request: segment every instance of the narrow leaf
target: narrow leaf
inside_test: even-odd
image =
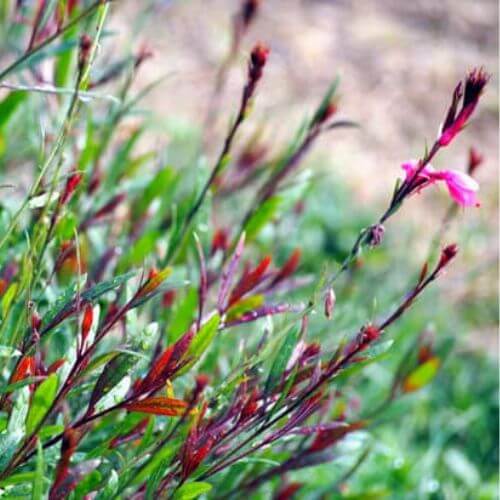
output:
[[[27,434],[31,434],[44,417],[52,404],[57,394],[58,380],[57,374],[54,373],[39,385],[34,394],[32,403],[27,416],[26,425],[26,430]]]
[[[138,402],[125,405],[124,408],[130,411],[145,413],[158,415],[175,416],[181,416],[184,412],[187,406],[186,402],[181,400],[165,397],[150,397]]]

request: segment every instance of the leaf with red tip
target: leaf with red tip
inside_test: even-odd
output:
[[[403,391],[407,393],[417,391],[432,381],[437,374],[441,363],[439,357],[433,356],[420,365],[407,376],[403,383]]]
[[[146,389],[156,382],[160,378],[163,371],[166,367],[172,355],[174,349],[174,345],[172,344],[156,359],[153,365],[148,373],[144,379],[139,385],[138,390]]]
[[[158,415],[175,416],[180,416],[184,414],[187,404],[185,401],[177,399],[165,397],[151,397],[141,401],[125,405],[124,408],[130,411],[145,413]]]
[[[231,293],[229,300],[229,307],[236,303],[241,297],[258,285],[262,277],[268,268],[271,262],[271,257],[266,255],[255,268],[250,271],[245,272]]]
[[[292,275],[298,267],[300,260],[301,252],[298,248],[293,251],[291,255],[276,275],[270,284],[270,288]]]
[[[24,356],[20,361],[10,381],[11,384],[19,381],[31,375],[35,375],[35,361],[34,357],[30,356]]]
[[[345,436],[350,433],[360,429],[365,426],[365,422],[360,421],[345,425],[344,427],[339,427],[329,430],[319,431],[315,439],[307,451],[312,452],[318,452],[323,450],[328,447],[333,445],[343,438]]]
[[[143,297],[155,291],[161,284],[164,281],[171,275],[172,271],[172,267],[166,267],[160,271],[151,274],[149,278],[138,293],[138,297]]]
[[[83,318],[81,326],[81,338],[82,346],[84,346],[89,333],[93,323],[93,309],[91,304],[88,304],[85,306]]]

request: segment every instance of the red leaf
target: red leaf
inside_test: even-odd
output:
[[[280,488],[276,495],[275,494],[274,500],[291,500],[294,496],[297,491],[303,486],[303,483],[296,482],[292,482],[285,485],[284,487]]]
[[[298,248],[293,251],[291,255],[276,275],[273,280],[270,286],[271,287],[282,281],[287,278],[294,273],[298,266],[300,261],[301,252]]]
[[[198,431],[195,427],[189,434],[184,447],[181,458],[181,462],[182,470],[181,475],[183,479],[188,478],[196,469],[211,450],[215,441],[215,438],[211,436],[204,436],[200,438],[198,436]]]
[[[174,345],[171,345],[157,358],[150,370],[144,379],[140,384],[136,392],[140,391],[141,389],[149,387],[153,384],[160,378],[163,371],[167,365],[172,355],[174,349]]]
[[[365,423],[363,421],[360,421],[349,424],[344,427],[340,427],[330,430],[322,431],[318,432],[317,436],[307,451],[311,452],[316,452],[321,451],[328,447],[333,445],[349,433],[360,429],[364,427]]]
[[[31,356],[26,356],[21,359],[9,383],[14,383],[19,381],[31,375],[35,375],[35,358]]]
[[[271,262],[271,256],[266,256],[254,269],[245,272],[233,290],[230,296],[228,307],[232,306],[235,303],[244,295],[258,284]]]
[[[49,375],[56,372],[62,365],[66,363],[66,359],[64,357],[53,362],[47,369],[47,374]]]
[[[181,362],[191,343],[194,335],[194,329],[191,329],[187,332],[174,344],[169,347],[157,358],[149,372],[144,379],[138,386],[135,393],[142,393],[154,387],[161,382],[163,382],[174,374],[176,370],[182,366]]]
[[[70,428],[64,431],[64,432],[61,448],[61,456],[56,469],[55,479],[49,494],[49,500],[55,500],[67,498],[68,494],[76,487],[76,481],[74,475],[70,473],[69,467],[71,458],[74,453],[82,435],[74,429]]]
[[[84,310],[84,314],[81,327],[82,346],[84,346],[86,340],[91,328],[93,321],[93,310],[91,304],[87,304]]]
[[[138,402],[128,404],[124,406],[127,410],[144,413],[148,413],[157,415],[176,416],[181,416],[187,407],[187,403],[184,401],[172,398],[164,397],[150,397]]]

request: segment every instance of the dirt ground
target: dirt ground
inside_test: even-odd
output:
[[[217,122],[210,124],[216,137],[222,138],[225,125],[235,109],[245,75],[245,58],[255,40],[265,41],[271,48],[271,55],[259,92],[252,118],[255,124],[265,122],[269,138],[278,145],[293,134],[305,114],[313,109],[334,77],[341,76],[339,116],[355,120],[363,126],[359,131],[349,130],[332,133],[317,146],[315,156],[325,161],[332,175],[341,177],[354,191],[357,203],[373,203],[380,209],[386,201],[403,160],[421,156],[426,141],[432,142],[443,118],[456,82],[472,67],[483,66],[493,77],[471,126],[437,159],[436,167],[464,168],[468,148],[474,144],[487,160],[479,173],[482,208],[465,212],[463,224],[488,224],[489,237],[475,239],[469,259],[490,262],[490,270],[476,284],[477,294],[496,294],[498,277],[498,9],[496,0],[320,0],[262,0],[261,11],[242,44],[239,58],[231,69],[223,99],[223,109]],[[155,57],[141,69],[140,86],[167,72],[173,74],[145,103],[159,115],[199,123],[205,114],[217,70],[230,45],[231,17],[240,4],[239,0],[185,0],[164,2],[144,22],[138,42],[145,41],[155,50]],[[124,7],[115,10],[114,23],[120,29],[131,27],[143,2],[124,0]],[[426,233],[429,221],[436,217],[434,204],[419,202],[405,216],[421,222]],[[485,343],[490,346],[496,334],[495,330],[488,333]],[[252,125],[246,125],[246,133],[253,133]]]

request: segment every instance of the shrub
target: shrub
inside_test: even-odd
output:
[[[206,494],[218,498],[251,493],[270,482],[275,498],[288,499],[305,485],[293,480],[293,472],[331,462],[355,459],[328,488],[337,492],[369,454],[369,447],[353,455],[348,439],[368,433],[388,405],[428,384],[440,369],[445,349],[436,349],[429,334],[419,335],[398,366],[385,398],[358,412],[349,396],[359,371],[391,354],[387,332],[448,267],[458,252],[457,244],[443,244],[436,259],[425,262],[395,306],[371,321],[364,319],[347,335],[312,336],[311,331],[335,331],[338,301],[351,300],[336,290],[339,279],[348,273],[353,281],[361,253],[383,245],[388,220],[428,186],[444,184],[452,200],[444,225],[457,215],[456,206],[476,206],[478,185],[472,177],[482,158],[472,149],[467,172],[434,169],[430,162],[460,134],[474,112],[488,77],[482,69],[472,71],[455,88],[437,138],[419,159],[403,163],[404,178],[397,181],[384,213],[372,217],[350,245],[333,252],[337,263],[309,276],[301,268],[301,249],[286,249],[273,227],[288,216],[294,225],[301,215],[301,200],[307,193],[307,180],[301,174],[305,158],[321,135],[357,125],[338,116],[337,79],[283,151],[272,157],[262,140],[252,140],[238,150],[238,133],[251,118],[260,83],[271,60],[268,46],[256,43],[248,58],[245,86],[215,163],[209,166],[200,150],[175,139],[164,151],[135,152],[149,125],[147,117],[125,135],[119,133],[124,119],[137,110],[141,99],[155,84],[134,95],[133,80],[151,54],[147,46],[128,56],[113,53],[111,64],[100,60],[99,47],[108,45],[105,24],[111,1],[39,2],[35,7],[6,1],[3,11],[5,45],[14,48],[4,55],[0,81],[8,91],[0,104],[0,131],[3,142],[4,193],[0,215],[1,314],[0,341],[3,364],[1,394],[0,483],[6,495],[58,498],[151,498],[155,495],[187,499]],[[218,113],[227,73],[260,3],[248,0],[235,17],[232,50],[218,73],[206,123]],[[12,175],[14,167],[30,178],[20,199],[14,195],[22,178]],[[116,97],[103,93],[104,84],[115,88]],[[440,245],[444,228],[436,228],[436,240]],[[352,297],[351,310],[359,308]]]

